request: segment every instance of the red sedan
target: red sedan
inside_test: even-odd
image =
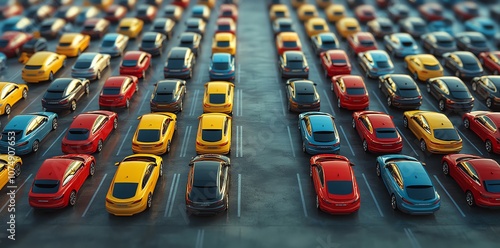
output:
[[[190,0],[173,0],[171,4],[179,6],[183,8],[187,8],[189,6],[190,2]]]
[[[474,112],[465,113],[463,117],[463,121],[464,127],[471,130],[479,136],[485,144],[485,147],[488,152],[500,153],[500,133],[499,129],[500,127],[500,112],[478,111],[472,111]]]
[[[105,19],[113,23],[117,23],[127,15],[128,10],[125,6],[116,4],[114,4],[107,8],[105,12],[104,19]]]
[[[316,194],[316,207],[318,209],[331,214],[349,214],[358,211],[360,207],[360,194],[356,179],[352,168],[353,164],[345,157],[340,155],[326,154],[322,154],[311,157],[310,162],[310,175],[312,179]]]
[[[427,3],[418,7],[418,10],[422,18],[427,21],[433,21],[440,20],[444,19],[443,12],[443,8],[441,4],[437,3]]]
[[[138,6],[136,12],[137,10],[136,18],[137,18],[144,21],[146,23],[151,23],[156,17],[158,13],[158,9],[156,6],[152,5],[144,4],[142,4]]]
[[[129,108],[130,104],[130,100],[134,94],[138,91],[138,78],[134,76],[110,76],[105,82],[102,90],[99,97],[99,105],[101,109],[106,108],[120,107],[124,107]]]
[[[457,19],[465,21],[479,16],[479,8],[478,4],[472,1],[464,1],[466,2],[461,2],[457,3],[453,6],[453,10]]]
[[[469,207],[478,206],[500,208],[500,165],[495,160],[474,155],[466,154],[450,154],[452,155],[447,155],[442,158],[442,169],[444,174],[451,176],[465,193],[465,198],[466,202]]]
[[[494,75],[499,75],[500,73],[500,51],[495,51],[493,52],[484,52],[479,54],[479,59],[482,65],[488,69],[493,72]]]
[[[328,51],[320,53],[321,63],[326,77],[330,78],[333,76],[347,74],[351,74],[351,65],[348,56],[344,50],[328,50]]]
[[[216,28],[215,33],[219,33],[224,32],[231,33],[235,35],[236,35],[236,25],[233,19],[229,18],[218,18],[216,22]]]
[[[31,34],[15,31],[8,31],[4,33],[3,33],[1,37],[0,38],[0,52],[4,53],[8,58],[15,57],[21,54],[20,53],[20,52],[23,45],[33,38],[33,35]]]
[[[362,140],[362,144],[364,152],[385,153],[397,153],[401,152],[403,147],[402,138],[396,128],[391,116],[383,112],[375,111],[361,111],[352,113],[352,126],[357,132]]]
[[[108,111],[89,111],[91,112],[82,113],[75,117],[66,134],[62,141],[62,151],[67,154],[71,153],[78,154],[91,154],[95,152],[101,152],[103,148],[103,143],[109,136],[111,132],[117,128],[118,124],[118,117],[116,113]]]
[[[372,33],[366,32],[358,32],[348,37],[347,40],[350,48],[353,53],[357,54],[361,52],[365,52],[371,50],[377,50],[378,48],[377,44],[374,37]]]
[[[362,77],[355,75],[340,75],[332,77],[331,89],[335,94],[337,98],[337,106],[340,108],[344,108],[350,110],[363,110],[369,107],[369,95]]]
[[[144,78],[147,70],[151,65],[151,59],[152,57],[150,53],[139,51],[128,51],[123,55],[123,59],[121,62],[119,72],[120,75],[130,75],[135,76],[139,78]]]
[[[219,18],[230,18],[237,22],[238,18],[238,10],[235,4],[221,4],[219,10]]]
[[[18,4],[14,4],[14,5],[5,6],[1,6],[0,9],[0,19],[7,19],[14,16],[21,15],[22,15],[24,9],[22,5]]]
[[[370,5],[364,4],[355,8],[355,10],[354,10],[356,18],[361,22],[367,22],[376,19],[377,15],[376,16],[376,11],[374,7]]]
[[[52,209],[63,208],[69,205],[74,206],[77,200],[77,195],[86,179],[90,176],[94,175],[96,162],[93,156],[84,154],[68,154],[70,155],[57,156],[46,159],[40,167],[36,175],[28,196],[30,206],[34,208],[45,208]]]
[[[393,3],[392,0],[376,0],[376,3],[379,8],[386,8],[391,4]]]

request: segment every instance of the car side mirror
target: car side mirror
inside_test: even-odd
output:
[[[425,162],[421,162],[422,165],[425,166],[426,166],[426,163]]]
[[[193,163],[189,163],[188,166],[193,166]]]
[[[143,117],[141,116],[137,117],[137,120],[139,120]]]
[[[115,162],[115,166],[119,166],[120,164],[120,162]]]

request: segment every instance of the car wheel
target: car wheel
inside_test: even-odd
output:
[[[54,80],[54,76],[53,72],[50,72],[49,77],[49,81],[53,81]]]
[[[96,150],[97,153],[100,153],[101,152],[103,147],[103,143],[102,140],[99,140],[98,143]]]
[[[396,198],[394,194],[392,194],[391,197],[391,207],[394,211],[397,210],[397,202]]]
[[[426,88],[427,92],[430,93],[431,92],[431,88],[429,83],[427,83]]]
[[[387,99],[387,103],[388,107],[392,107],[392,101],[391,97],[388,97]]]
[[[444,100],[441,99],[438,103],[438,107],[440,111],[444,111],[445,109],[445,104]]]
[[[352,128],[355,129],[356,127],[356,123],[355,118],[352,118]]]
[[[58,122],[57,118],[54,118],[52,122],[52,130],[56,130],[58,126]]]
[[[425,139],[424,141],[423,138],[420,142],[420,147],[421,151],[425,152],[427,150],[426,145]]]
[[[113,125],[113,129],[116,130],[118,126],[118,118],[115,118],[114,121]]]
[[[22,98],[25,99],[28,97],[28,92],[25,88],[22,93]]]
[[[171,144],[170,140],[167,144],[167,146],[165,152],[165,153],[169,153],[171,149]]]
[[[474,92],[477,91],[477,83],[475,82],[473,82],[471,87]]]
[[[470,127],[470,123],[469,119],[465,118],[463,121],[463,124],[466,129],[468,129]]]
[[[316,196],[316,207],[319,211],[320,207],[319,198],[317,194]]]
[[[5,107],[4,112],[7,116],[8,115],[11,113],[11,108],[9,104],[8,103]]]
[[[39,141],[37,140],[35,140],[32,145],[32,149],[33,153],[36,153],[38,151],[39,147]]]
[[[126,108],[129,108],[130,106],[130,100],[128,99],[126,99]]]
[[[151,192],[148,196],[147,203],[147,209],[150,209],[152,205],[152,195]]]
[[[89,175],[92,176],[95,174],[95,164],[93,161],[90,165],[89,171]]]
[[[469,207],[473,207],[475,204],[474,196],[473,196],[472,192],[468,190],[466,193],[466,202]]]
[[[492,104],[492,102],[491,98],[487,98],[485,101],[485,105],[489,108],[491,108]]]
[[[77,107],[76,101],[74,99],[71,103],[70,109],[73,113],[76,109]]]
[[[76,204],[77,198],[77,194],[75,190],[73,190],[70,195],[69,198],[69,204],[70,206],[74,206]]]
[[[447,162],[443,162],[442,165],[442,170],[445,175],[449,175],[449,166]]]
[[[21,165],[20,163],[16,163],[14,166],[14,177],[18,178],[17,177],[21,174]]]
[[[362,144],[364,152],[368,152],[368,145],[366,140],[363,140]]]
[[[341,101],[339,97],[337,100],[337,105],[340,110],[341,108]]]
[[[89,84],[86,84],[85,87],[85,94],[89,95],[90,91],[90,89]]]
[[[485,147],[487,152],[490,153],[492,152],[492,142],[490,140],[486,140],[485,143]]]
[[[415,81],[419,81],[418,73],[416,72],[414,72],[413,75]]]
[[[96,78],[98,80],[100,80],[101,76],[101,72],[99,71],[97,71]]]
[[[406,116],[404,116],[403,119],[403,126],[406,128],[408,128],[408,120]]]
[[[379,177],[381,177],[381,170],[380,165],[377,161],[376,166],[376,175]]]
[[[163,163],[161,163],[160,166],[159,176],[162,177],[163,177]]]

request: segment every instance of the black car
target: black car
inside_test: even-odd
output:
[[[199,215],[208,214],[215,214],[226,211],[229,205],[229,198],[228,200],[230,181],[230,158],[222,155],[212,154],[207,154],[194,157],[189,163],[190,169],[187,182],[185,199],[186,205],[186,209],[189,214],[195,214]]]
[[[161,33],[155,32],[147,32],[143,34],[140,46],[139,45],[139,50],[147,52],[154,56],[157,55],[161,55],[163,50],[165,46],[166,40],[167,39],[166,35]]]
[[[339,42],[335,34],[330,32],[324,32],[326,33],[321,33],[317,35],[312,36],[311,39],[312,46],[316,54],[320,54],[322,52],[334,49],[338,49],[339,47]]]
[[[402,19],[409,17],[410,11],[410,9],[404,4],[395,4],[391,6],[387,8],[387,10],[389,18],[396,22]]]
[[[365,1],[363,0],[346,0],[347,3],[350,8],[353,8],[357,6],[365,3]]]
[[[492,75],[477,77],[473,78],[471,82],[472,86],[471,85],[472,90],[476,92],[480,100],[485,100],[485,104],[488,108],[493,109],[493,108],[498,109],[500,106],[500,76]]]
[[[372,20],[367,23],[367,31],[373,34],[375,38],[379,38],[378,39],[382,38],[386,35],[390,35],[390,34],[394,33],[393,23],[390,19],[382,17],[377,17],[376,19]]]
[[[422,103],[422,98],[421,93],[415,81],[409,76],[405,74],[390,74],[379,77],[379,89],[382,91],[386,98],[386,102],[389,107],[395,107],[403,109],[419,109]]]
[[[486,37],[482,34],[478,32],[472,31],[468,31],[466,32],[462,32],[455,35],[456,40],[459,50],[468,51],[472,52],[473,54],[477,55],[482,52],[486,52],[490,51],[489,47],[488,46]]]
[[[454,37],[448,33],[443,31],[439,31],[435,32],[431,32],[421,36],[422,47],[428,51],[432,54],[436,56],[441,56],[445,53],[457,51],[457,46]]]
[[[280,73],[282,78],[309,78],[309,67],[305,56],[303,52],[299,51],[286,51],[280,56],[279,63]]]
[[[172,48],[167,57],[164,67],[164,77],[167,78],[188,78],[188,79],[192,78],[194,67],[195,61],[196,59],[194,54],[189,48],[181,47]]]
[[[203,19],[199,18],[188,18],[188,20],[186,22],[186,27],[187,25],[186,32],[192,32],[197,33],[203,36],[205,32],[206,26],[205,20],[204,22]]]
[[[296,32],[295,28],[294,27],[293,22],[291,18],[279,18],[275,20],[273,24],[273,31],[275,36],[282,32]]]
[[[156,18],[153,22],[151,29],[152,32],[156,32],[164,34],[168,40],[171,40],[173,31],[174,28],[176,23],[172,19],[166,18]]]
[[[183,109],[183,101],[186,91],[186,81],[183,80],[173,79],[171,80],[160,80],[155,84],[155,88],[151,97],[150,106],[151,112],[181,112]]]
[[[63,78],[57,78],[50,84],[45,93],[41,101],[42,103],[42,107],[47,111],[51,111],[64,110],[68,109],[71,111],[75,111],[77,107],[77,103],[85,94],[88,95],[89,93],[89,87],[90,81],[87,79]]]
[[[469,78],[481,76],[483,73],[483,69],[481,63],[473,53],[466,51],[457,51],[454,52],[443,54],[444,64],[447,67],[451,69],[456,77]]]
[[[191,32],[185,32],[180,35],[180,42],[179,47],[185,47],[191,49],[193,53],[197,56],[201,53],[201,43],[202,37],[200,34]]]
[[[320,111],[320,97],[316,88],[316,84],[309,80],[296,78],[287,80],[286,85],[287,101],[288,111],[299,112],[316,111]]]
[[[425,21],[422,18],[418,17],[409,17],[399,21],[400,29],[401,30],[399,31],[408,33],[411,35],[415,38],[420,38],[423,34],[427,33],[427,25]]]
[[[438,107],[441,112],[446,110],[470,112],[474,105],[474,99],[469,91],[467,87],[462,80],[457,77],[447,76],[442,77],[432,78],[427,81],[427,92],[436,98],[438,102]]]
[[[22,45],[20,53],[27,53],[25,54],[29,57],[35,53],[39,51],[47,51],[48,46],[47,44],[47,40],[44,38],[34,38]]]

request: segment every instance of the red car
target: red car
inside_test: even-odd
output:
[[[7,19],[14,16],[21,15],[23,14],[23,10],[24,10],[23,6],[19,4],[15,4],[13,5],[5,6],[1,6],[0,9],[0,19]]]
[[[171,3],[171,4],[179,6],[185,9],[186,8],[189,6],[190,2],[190,0],[173,0]]]
[[[339,75],[332,77],[331,91],[335,91],[334,92],[337,98],[337,106],[340,108],[344,108],[350,110],[363,110],[369,107],[369,95],[362,77],[355,75]]]
[[[393,4],[393,1],[391,0],[376,0],[376,3],[379,8],[386,8],[391,4]]]
[[[477,17],[481,14],[479,12],[479,8],[478,4],[472,1],[464,1],[466,2],[461,2],[457,3],[453,6],[453,10],[457,19],[464,21]]]
[[[374,7],[370,5],[364,4],[363,5],[359,5],[359,6],[355,8],[355,15],[357,19],[361,22],[367,22],[373,20],[377,17],[376,15],[376,11]]]
[[[130,104],[130,100],[134,94],[138,91],[138,78],[134,76],[110,76],[105,82],[100,94],[99,99],[99,106],[101,109],[105,108],[120,107],[124,107],[129,108]]]
[[[328,51],[320,53],[321,63],[326,77],[330,78],[333,76],[347,74],[351,74],[351,66],[350,61],[348,56],[344,50],[328,50]]]
[[[219,18],[230,18],[237,22],[238,18],[238,10],[235,4],[221,4],[219,10]]]
[[[28,196],[30,206],[34,208],[45,208],[52,209],[63,208],[69,205],[74,206],[77,200],[77,195],[86,179],[90,176],[94,175],[96,162],[94,156],[83,154],[71,154],[67,155],[57,156],[46,159],[40,167],[35,177]]]
[[[215,33],[227,32],[236,35],[236,25],[233,19],[229,18],[218,18],[216,22],[216,28]]]
[[[356,179],[352,168],[353,164],[345,157],[340,155],[326,154],[319,154],[310,158],[310,175],[312,179],[316,194],[316,208],[325,212],[332,214],[349,214],[358,211],[360,207],[360,194]]]
[[[464,127],[471,130],[479,136],[485,144],[485,147],[488,152],[500,153],[500,133],[499,129],[500,125],[500,112],[478,111],[472,111],[463,115],[463,121]]]
[[[296,32],[280,32],[276,37],[276,48],[278,52],[279,55],[282,55],[284,52],[289,51],[302,51],[302,47],[299,36]]]
[[[444,19],[443,12],[443,8],[441,4],[432,2],[434,3],[428,3],[418,6],[418,10],[420,14],[423,19],[429,22],[431,21],[442,20]]]
[[[352,113],[352,126],[357,132],[362,140],[362,144],[364,152],[383,153],[397,153],[401,152],[403,147],[402,138],[396,128],[391,116],[383,112],[375,111],[361,111]]]
[[[0,52],[4,53],[8,58],[19,56],[22,46],[33,38],[33,35],[31,34],[26,33],[17,31],[7,31],[0,36]]]
[[[107,8],[105,12],[104,19],[105,19],[113,23],[117,23],[118,22],[122,19],[126,17],[128,10],[125,6],[116,4],[114,4]]]
[[[156,6],[152,5],[145,4],[141,4],[137,7],[137,11],[136,18],[137,18],[144,21],[146,23],[151,23],[156,17],[158,12],[158,8]]]
[[[101,152],[103,148],[103,143],[109,136],[111,132],[117,128],[118,124],[118,117],[116,113],[108,111],[90,111],[74,117],[73,121],[62,141],[62,152],[68,154],[72,153],[75,154],[91,154],[95,152]]]
[[[150,53],[139,51],[127,51],[123,56],[123,60],[121,61],[119,73],[121,75],[131,75],[135,76],[139,78],[144,78],[146,73],[146,69],[150,68],[151,58],[152,57]]]
[[[465,193],[466,204],[470,207],[476,206],[500,208],[500,190],[499,186],[500,178],[500,165],[495,160],[488,158],[484,158],[476,155],[464,154],[451,154],[443,157],[442,160],[442,169],[444,174],[451,176]]]
[[[500,73],[500,51],[494,51],[492,52],[484,52],[479,54],[479,59],[482,65],[488,69],[493,72],[494,75],[499,75]]]
[[[371,33],[367,32],[360,32],[353,34],[348,37],[347,40],[350,48],[353,53],[357,54],[361,52],[365,52],[371,50],[377,50],[378,48],[376,41],[374,37]]]

